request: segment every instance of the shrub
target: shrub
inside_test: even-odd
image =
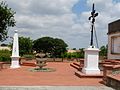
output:
[[[10,62],[11,58],[10,59],[11,53],[9,50],[0,50],[0,61],[5,62]]]
[[[34,55],[27,54],[22,56],[25,58],[29,58],[30,59],[34,58]]]
[[[83,52],[79,52],[67,53],[68,52],[64,53],[60,56],[63,58],[70,58],[68,59],[75,58],[84,58],[84,53]]]

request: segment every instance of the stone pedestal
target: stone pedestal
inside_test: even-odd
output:
[[[11,59],[12,59],[10,68],[19,68],[20,67],[19,62],[19,57],[12,57],[11,55]]]
[[[91,74],[90,75],[100,74],[100,69],[98,67],[99,55],[99,51],[101,51],[97,48],[93,48],[91,47],[84,50],[85,51],[85,55],[84,66],[82,70],[82,72],[85,74],[89,74],[87,75]]]
[[[19,68],[20,67],[19,62],[19,56],[20,58],[19,53],[19,49],[18,38],[18,34],[16,29],[15,32],[14,36],[13,40],[14,38],[13,42],[13,46],[11,60],[12,58],[11,63],[10,69],[11,68]]]

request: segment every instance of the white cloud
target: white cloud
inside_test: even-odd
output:
[[[82,11],[78,18],[75,13],[72,12],[72,7],[80,0],[19,0],[21,1],[13,0],[8,0],[7,2],[10,8],[11,7],[14,11],[15,9],[16,13],[15,18],[17,22],[15,27],[11,29],[18,29],[19,31],[19,35],[22,36],[28,36],[32,38],[32,39],[36,39],[43,36],[49,36],[61,38],[65,40],[69,45],[69,46],[73,48],[74,47],[80,48],[81,47],[87,47],[89,46],[90,32],[90,21],[89,23],[88,18],[90,15],[90,11]],[[104,45],[107,44],[107,27],[108,23],[115,20],[119,18],[120,14],[120,3],[116,3],[115,1],[109,0],[87,0],[87,5],[90,9],[91,7],[93,2],[95,3],[95,7],[97,12],[99,12],[99,16],[96,19],[96,28],[98,35],[99,43],[100,45]],[[9,34],[12,35],[13,33],[14,32],[10,30]]]
[[[71,12],[70,8],[72,7],[72,2],[75,0],[71,0],[67,3],[66,4],[66,0],[56,0],[58,1],[54,0],[50,1],[52,0],[43,0],[45,1],[41,0],[32,0],[29,6],[29,7],[33,14],[33,11],[36,15],[37,13],[40,14],[53,14],[51,15],[55,14],[59,14],[58,15],[66,13],[70,13]]]

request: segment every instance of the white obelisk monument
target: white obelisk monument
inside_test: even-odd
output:
[[[19,62],[19,58],[20,58],[19,54],[19,50],[18,37],[18,31],[16,29],[15,32],[13,39],[13,46],[11,60],[12,58],[11,63],[10,69],[11,68],[19,68],[20,67]]]

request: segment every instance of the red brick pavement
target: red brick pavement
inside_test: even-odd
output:
[[[75,69],[71,67],[70,68],[70,63],[66,62],[48,62],[47,65],[48,63],[47,67],[54,68],[56,68],[56,71],[54,72],[31,72],[27,69],[33,68],[35,67],[23,66],[19,67],[21,68],[15,69],[9,69],[11,68],[2,69],[0,72],[0,86],[5,85],[14,86],[18,85],[16,86],[29,86],[27,85],[34,86],[44,85],[49,86],[47,85],[53,86],[51,85],[58,86],[62,86],[60,85],[65,86],[86,86],[87,85],[100,86],[104,84],[99,83],[103,80],[99,78],[80,78],[74,75],[75,71]]]

